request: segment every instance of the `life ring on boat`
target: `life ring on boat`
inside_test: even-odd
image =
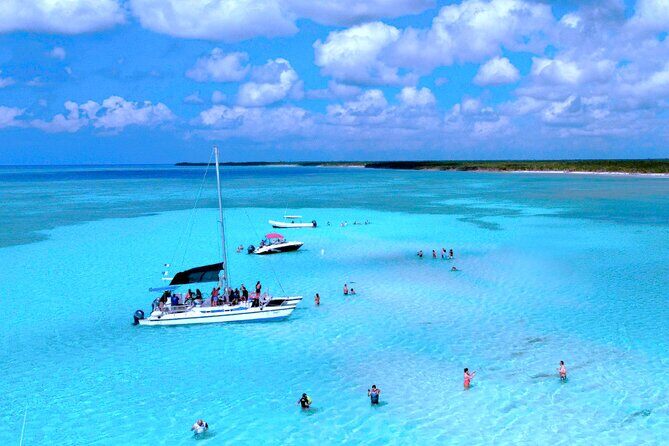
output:
[[[141,310],[136,310],[134,314],[134,325],[138,325],[140,320],[144,319],[145,316],[143,310],[139,309]]]

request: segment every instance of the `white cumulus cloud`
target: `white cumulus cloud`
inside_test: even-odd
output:
[[[521,0],[466,0],[458,4],[444,6],[433,20],[431,27],[427,29],[406,29],[393,49],[393,58],[398,65],[410,67],[418,67],[428,71],[438,66],[449,65],[455,62],[478,62],[500,53],[502,47],[512,50],[524,50],[543,47],[542,35],[555,22],[549,5]]]
[[[379,56],[400,38],[400,30],[392,26],[379,22],[373,22],[357,26],[341,31],[330,32],[325,42],[318,40],[314,43],[315,53],[315,63],[321,68],[321,72],[336,79],[355,83],[370,84],[378,83],[385,84],[397,84],[402,83],[402,79],[398,73],[398,69],[384,62]]]
[[[290,94],[298,96],[301,94],[301,83],[297,74],[286,59],[278,58],[277,59],[268,61],[264,66],[254,67],[250,82],[241,85],[237,97],[238,105],[247,106],[264,106],[284,99]]]
[[[259,36],[272,37],[294,34],[297,30],[292,17],[280,1],[270,0],[130,0],[129,4],[132,11],[139,20],[142,26],[153,31],[178,37],[228,41],[238,41]]]
[[[234,82],[239,81],[246,77],[250,67],[247,65],[248,55],[242,52],[235,52],[227,54],[219,48],[214,48],[208,56],[202,57],[197,60],[195,66],[186,72],[186,76],[199,82],[211,81],[220,82]]]
[[[125,13],[118,1],[114,0],[3,0],[0,6],[0,33],[21,31],[66,34],[75,34],[95,31],[110,28],[125,21]]]
[[[56,46],[48,53],[49,57],[51,57],[60,60],[64,60],[66,56],[66,51],[63,47],[57,46]]]
[[[175,116],[165,104],[161,103],[153,104],[149,101],[145,101],[142,103],[127,101],[121,97],[115,96],[111,96],[103,101],[100,108],[101,113],[97,114],[93,123],[94,127],[115,130],[120,130],[130,125],[151,126],[174,120]]]
[[[19,108],[13,107],[0,106],[0,128],[10,127],[15,126],[19,126],[23,123],[15,118],[19,117],[23,114],[24,110]]]
[[[73,133],[90,124],[97,128],[115,131],[119,131],[128,126],[134,125],[145,126],[153,126],[174,120],[175,116],[167,106],[161,103],[153,104],[148,100],[141,103],[128,101],[118,96],[111,96],[100,103],[91,100],[81,105],[69,100],[63,105],[68,113],[55,115],[50,121],[36,119],[31,121],[30,125],[46,132],[68,132]]]
[[[411,107],[424,107],[433,105],[437,102],[431,90],[425,87],[418,89],[414,87],[404,87],[398,95],[398,99],[405,105]]]
[[[0,88],[4,88],[14,84],[15,82],[13,78],[9,77],[4,77],[0,76]],[[2,74],[2,70],[0,70],[0,75]]]
[[[65,132],[74,133],[89,123],[89,117],[86,111],[88,107],[81,108],[78,104],[72,101],[66,101],[64,106],[68,113],[66,114],[57,114],[50,121],[38,120],[33,120],[31,123],[32,126],[41,130],[52,133]]]
[[[322,24],[331,25],[349,25],[366,21],[371,21],[381,18],[392,18],[419,13],[433,6],[435,1],[429,0],[330,0],[324,1],[302,0],[285,0],[285,4],[296,16],[310,19]]]
[[[518,70],[507,58],[501,57],[496,57],[491,59],[480,67],[474,79],[475,83],[482,86],[491,85],[497,85],[513,83],[520,79],[520,74]]]
[[[236,137],[242,137],[254,141],[269,141],[293,135],[306,136],[312,135],[314,124],[309,112],[301,108],[289,105],[273,108],[214,105],[209,109],[202,111],[194,123],[210,129],[196,132],[213,139]]]

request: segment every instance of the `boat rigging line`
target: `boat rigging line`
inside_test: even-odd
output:
[[[183,251],[183,255],[181,260],[180,267],[184,265],[188,245],[191,236],[195,218],[195,213],[205,185],[207,176],[213,157],[213,151],[212,151],[203,175],[193,208],[191,210],[188,223],[180,235],[177,243],[172,255],[171,260],[168,265],[174,265],[174,260],[178,252],[182,246],[182,241],[184,241],[184,236],[186,236],[185,243],[183,243],[184,250]]]

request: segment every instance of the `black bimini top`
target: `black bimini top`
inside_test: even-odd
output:
[[[219,274],[223,267],[223,263],[214,263],[216,264],[207,265],[194,268],[177,273],[171,281],[169,285],[180,285],[192,283],[209,282],[215,282],[219,281]]]

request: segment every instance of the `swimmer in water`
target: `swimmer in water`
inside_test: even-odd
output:
[[[309,409],[312,402],[311,398],[305,393],[303,393],[302,396],[298,402],[299,403],[302,409]]]
[[[451,269],[452,272],[459,271],[454,265]]]
[[[353,295],[357,294],[356,293],[356,292],[352,287],[350,290],[350,294]]]
[[[564,382],[565,381],[567,380],[567,372],[566,367],[564,363],[561,359],[559,368],[557,369],[560,377],[560,380]]]
[[[452,247],[449,251],[449,258],[452,259],[454,258],[454,253]]]
[[[191,428],[191,430],[195,432],[195,434],[199,434],[203,433],[208,430],[208,425],[204,420],[200,419],[198,419]]]
[[[370,399],[372,405],[376,405],[379,404],[379,398],[381,391],[380,389],[375,386],[377,385],[372,385],[371,389],[368,389],[368,396]]]
[[[343,293],[344,295],[348,295],[349,294],[349,290],[347,285],[345,282],[343,289]]]
[[[437,257],[437,255],[436,250],[432,250],[432,256],[435,260]]]
[[[417,255],[419,258],[423,258],[423,251],[421,250],[420,249],[417,253]]]
[[[320,305],[320,297],[318,293],[316,293],[314,300],[315,305],[318,306]]]
[[[468,368],[464,368],[464,389],[467,390],[470,388],[471,379],[472,380],[476,373],[476,371],[475,371],[470,374]]]
[[[442,248],[441,254],[441,258],[444,259],[446,258],[446,249],[444,248]]]

